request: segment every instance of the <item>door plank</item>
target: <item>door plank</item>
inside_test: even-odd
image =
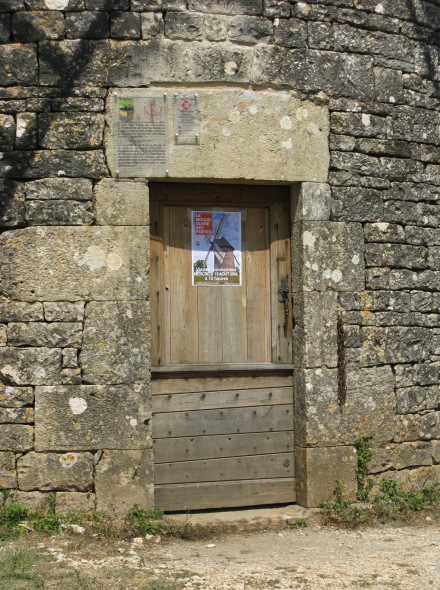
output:
[[[151,364],[154,366],[163,364],[163,337],[162,330],[164,325],[163,312],[165,306],[162,300],[164,293],[162,287],[164,280],[164,266],[163,225],[161,221],[161,209],[157,201],[153,201],[150,205],[151,233],[150,234],[150,256],[151,264],[150,269],[151,291],[151,328],[152,332],[151,347]]]
[[[155,465],[155,480],[157,484],[169,484],[220,481],[245,480],[271,478],[294,477],[294,453],[284,453],[225,458],[220,458],[197,461],[189,461],[173,463],[164,463]]]
[[[158,485],[155,489],[155,506],[168,511],[177,511],[214,508],[221,508],[296,502],[295,478],[283,478],[281,479],[273,479],[242,481],[184,484]]]
[[[181,393],[177,394],[167,394],[159,396],[155,395],[152,399],[152,407],[154,413],[167,412],[173,412],[193,410],[204,410],[218,408],[223,408],[244,407],[262,405],[276,405],[293,403],[293,393],[292,388],[288,387],[281,388],[246,389],[223,391],[210,391],[185,394]]]
[[[154,459],[155,463],[186,461],[215,458],[282,453],[293,451],[294,447],[294,434],[292,430],[282,432],[269,432],[245,434],[236,434],[158,439],[154,440]]]
[[[249,408],[238,408],[155,414],[153,422],[153,438],[206,435],[237,433],[293,430],[293,404],[274,406],[264,406]]]
[[[222,336],[223,331],[222,320],[222,296],[221,292],[225,287],[195,286],[191,288],[196,292],[197,300],[197,311],[192,320],[196,331],[198,330],[199,351],[198,362],[202,364],[222,362],[223,348],[223,340]]]
[[[292,331],[291,278],[290,243],[290,229],[289,204],[281,202],[276,202],[271,205],[270,212],[270,237],[271,283],[270,293],[271,301],[272,349],[272,362],[292,362]],[[279,300],[278,290],[282,279],[287,277],[289,314],[286,327],[284,306]]]
[[[247,362],[271,362],[270,332],[270,300],[269,261],[268,248],[269,244],[268,215],[267,209],[248,209],[246,214],[245,235],[246,291],[247,307]]]
[[[170,341],[170,363],[199,363],[198,332],[195,328],[197,315],[197,289],[193,288],[191,282],[191,252],[190,248],[191,224],[188,208],[170,207],[169,228],[168,242],[169,246],[168,279],[170,295],[170,317],[169,321]]]
[[[152,380],[152,395],[157,395],[179,393],[185,393],[211,391],[224,391],[234,389],[277,387],[293,387],[293,375],[289,374],[285,375],[280,375],[275,374],[266,376],[250,376],[246,375],[234,377],[178,378],[160,379]]]

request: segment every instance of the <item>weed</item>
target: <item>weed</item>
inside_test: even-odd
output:
[[[37,551],[22,546],[18,546],[10,549],[8,548],[1,553],[0,562],[0,582],[5,584],[3,588],[15,588],[19,582],[32,582],[34,588],[38,588],[42,587],[42,583],[41,576],[34,569],[41,559]]]
[[[148,534],[156,534],[160,527],[159,523],[157,521],[163,519],[163,511],[158,509],[148,510],[142,508],[135,503],[132,508],[127,512],[126,518],[127,522],[133,527],[135,533],[140,534],[144,536]]]
[[[358,437],[354,443],[357,455],[357,477],[358,487],[357,498],[361,501],[366,501],[368,498],[372,489],[373,485],[371,480],[366,481],[366,477],[368,470],[368,463],[372,458],[372,453],[369,441],[367,438]]]
[[[288,528],[293,529],[300,529],[305,528],[309,525],[307,519],[301,518],[297,518],[299,519],[295,519],[288,521]]]
[[[323,509],[323,518],[325,523],[334,523],[352,527],[358,526],[367,520],[367,513],[365,509],[361,507],[353,505],[353,502],[345,496],[343,486],[340,481],[336,481],[334,486],[333,497],[335,499],[324,501],[322,505]]]

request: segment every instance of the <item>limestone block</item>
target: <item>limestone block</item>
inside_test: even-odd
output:
[[[13,38],[17,41],[25,42],[34,41],[40,41],[44,39],[59,39],[64,37],[65,27],[65,21],[62,12],[53,10],[54,11],[39,11],[19,12],[12,15],[12,32]]]
[[[264,15],[271,18],[275,17],[288,18],[291,13],[291,7],[289,1],[277,0],[264,0]]]
[[[365,250],[365,258],[367,266],[398,267],[417,269],[427,268],[428,251],[425,247],[399,244],[383,243],[385,244],[367,244]]]
[[[334,187],[332,190],[333,201],[332,202],[332,219],[339,221],[346,221],[371,222],[383,220],[383,200],[381,191],[362,187]]]
[[[187,13],[171,12],[166,14],[165,21],[165,33],[168,38],[172,39],[201,40],[203,36],[204,18],[201,14]]]
[[[33,448],[34,434],[34,429],[32,426],[17,424],[3,424],[0,429],[0,449],[4,451],[8,451],[23,452],[28,451]]]
[[[61,371],[61,349],[37,348],[21,348],[5,347],[0,349],[0,376],[9,382],[16,385],[48,385],[59,384],[63,382]]]
[[[372,61],[370,57],[307,49],[293,49],[276,46],[257,48],[253,68],[251,80],[254,84],[286,85],[302,91],[313,92],[322,92],[366,100],[374,98],[374,81],[372,69]]]
[[[25,321],[36,321],[43,320],[43,307],[41,303],[28,303],[8,300],[4,298],[0,298],[0,322]]]
[[[330,185],[323,183],[302,182],[295,214],[294,221],[301,221],[330,220],[331,196]]]
[[[94,512],[96,499],[95,494],[88,492],[89,493],[73,492],[57,492],[55,504],[57,513],[65,513],[69,512],[84,513],[89,513]]]
[[[198,95],[201,125],[199,145],[176,145],[173,138],[172,111],[172,101],[168,101],[169,135],[169,176],[175,178],[212,178],[299,181],[326,182],[328,170],[328,116],[326,108],[307,101],[298,100],[292,93],[285,91],[280,92],[217,88],[193,88]],[[114,116],[109,119],[110,127],[106,140],[109,165],[115,175],[114,141],[113,130]],[[126,95],[148,96],[149,89],[125,89]],[[236,68],[238,62],[232,55],[227,64],[228,68]],[[178,88],[157,88],[157,92],[165,91],[171,95]],[[111,112],[116,106],[112,99],[108,105]],[[216,69],[216,57],[211,66]]]
[[[263,13],[263,0],[189,0],[188,5],[190,10],[213,13],[228,14],[237,14],[260,15]]]
[[[154,504],[153,491],[153,458],[151,450],[104,450],[101,458],[96,466],[95,485],[97,506],[97,510],[112,512],[122,516],[135,504],[147,509],[152,508]]]
[[[427,410],[435,410],[439,406],[440,398],[440,386],[437,384],[429,386],[414,386],[401,389],[396,389],[397,411],[400,414],[416,413]]]
[[[32,112],[22,113],[17,115],[16,122],[17,131],[15,141],[15,149],[36,149],[38,146],[37,136],[38,132],[38,117],[36,113]]]
[[[294,309],[293,313],[295,320],[294,324],[293,343],[294,348],[293,357],[296,366],[305,368],[322,366],[333,367],[337,366],[337,318],[339,309],[337,292],[326,292],[322,293],[312,291],[294,296]]]
[[[409,414],[398,417],[396,422],[396,433],[394,437],[394,442],[440,439],[440,412],[431,411],[424,414]]]
[[[84,178],[45,178],[26,183],[25,187],[26,193],[26,199],[47,200],[57,200],[70,199],[75,201],[90,200],[93,198],[92,181]]]
[[[16,129],[14,117],[11,115],[4,114],[0,114],[0,149],[6,151],[12,150],[14,146],[15,137],[15,133]]]
[[[331,497],[334,489],[335,482],[340,481],[343,485],[345,494],[354,500],[357,489],[356,471],[357,467],[357,459],[356,452],[353,446],[347,447],[309,448],[296,447],[295,451],[297,482],[297,503],[308,508],[321,506],[322,501]]]
[[[141,21],[142,39],[151,39],[163,34],[164,30],[164,25],[162,13],[149,12],[141,14]]]
[[[139,39],[141,36],[141,28],[140,15],[134,12],[115,12],[117,11],[111,13],[110,20],[110,29],[112,38],[121,39]]]
[[[226,39],[227,35],[226,17],[217,15],[206,15],[204,19],[204,27],[206,38],[211,41],[223,41]]]
[[[65,348],[62,352],[62,362],[63,368],[76,368],[78,365],[78,350],[74,348]]]
[[[367,242],[395,242],[397,243],[405,241],[405,231],[401,225],[381,222],[375,223],[366,223],[364,226],[364,233]],[[358,204],[360,205],[359,201],[356,205],[356,209]]]
[[[438,486],[440,483],[440,465],[434,465],[432,466],[414,468],[397,471],[392,471],[389,473],[383,473],[379,475],[370,477],[373,483],[373,492],[378,491],[380,481],[384,478],[384,476],[393,480],[405,491],[412,490],[418,491],[428,485],[433,485]]]
[[[328,222],[327,221],[313,222],[306,222],[294,224],[292,239],[293,281],[294,289],[298,290],[337,291],[355,291],[364,289],[364,258],[363,254],[364,244],[362,226],[358,223]]]
[[[43,86],[99,85],[108,86],[146,86],[152,82],[179,82],[190,83],[227,81],[241,83],[249,83],[252,60],[252,51],[249,47],[219,46],[203,41],[197,44],[190,44],[185,41],[163,40],[159,43],[154,39],[150,41],[133,41],[87,40],[44,41],[40,42],[41,71],[40,78]],[[131,65],[127,70],[128,61]],[[0,84],[2,79],[0,71]]]
[[[440,464],[440,440],[435,440],[437,441],[431,441],[431,448],[433,461],[438,464]]]
[[[56,98],[52,99],[52,110],[55,111],[90,112],[102,112],[104,109],[104,102],[103,98],[67,96],[62,98]],[[44,108],[39,110],[45,110]]]
[[[364,344],[361,350],[361,360],[362,366],[373,366],[379,364],[395,363],[420,362],[429,359],[432,342],[432,334],[431,330],[421,327],[402,327],[398,326],[380,327],[368,327],[361,327],[361,332]]]
[[[439,132],[440,120],[440,114],[427,109],[416,108],[405,106],[398,106],[393,109],[392,118],[392,126],[390,130],[390,137],[407,141],[414,141],[420,143],[438,143],[440,136]]]
[[[3,158],[0,162],[0,177],[10,177],[30,180],[43,177],[70,176],[75,177],[82,176],[96,179],[108,176],[108,172],[103,153],[101,150],[84,151],[80,150],[40,150],[32,151],[19,150],[11,152],[3,152]]]
[[[34,412],[33,408],[29,407],[14,408],[12,407],[0,407],[0,424],[32,424],[34,421]]]
[[[3,261],[0,271],[3,292],[25,301],[58,301],[134,299],[146,299],[149,293],[148,280],[148,228],[120,227],[95,227],[40,227],[3,233],[0,239]]]
[[[6,386],[0,383],[0,407],[7,408],[19,408],[32,405],[34,400],[34,393],[32,388],[28,387],[20,387]]]
[[[284,47],[295,48],[306,46],[307,36],[307,24],[303,21],[291,18],[289,19],[281,20],[275,28],[275,43]]]
[[[100,11],[123,10],[129,10],[130,6],[129,0],[85,0],[85,6],[87,10],[94,11]]]
[[[95,198],[96,220],[97,224],[111,226],[119,225],[123,226],[140,225],[149,225],[149,211],[148,188],[146,184],[138,182],[134,182],[116,181],[112,179],[104,179],[95,186]]]
[[[34,490],[45,491],[61,490],[66,491],[77,491],[82,492],[90,490],[93,484],[93,474],[94,470],[93,455],[89,453],[70,452],[63,454],[49,453],[49,454],[30,452],[19,458],[17,462],[17,478],[19,490],[30,491]]]
[[[0,452],[0,489],[10,489],[16,487],[16,476],[15,455],[10,452]]]
[[[29,43],[25,45],[19,44],[0,45],[0,85],[4,86],[38,84],[38,65],[36,44]]]
[[[332,168],[360,175],[369,176],[379,176],[379,163],[378,158],[363,154],[358,153],[338,152],[332,152],[330,164]]]
[[[265,18],[252,16],[235,16],[229,19],[227,32],[231,41],[241,43],[256,43],[258,42],[267,43],[273,40],[273,25],[271,20]]]
[[[2,43],[6,43],[10,41],[11,31],[11,15],[9,14],[0,14],[0,40]]]
[[[0,346],[6,346],[7,342],[7,329],[5,325],[0,325]]]
[[[26,7],[30,10],[55,10],[78,11],[84,9],[84,0],[25,0]],[[96,4],[100,0],[94,0]]]
[[[35,394],[35,450],[39,452],[46,451],[58,451],[74,449],[83,450],[104,448],[113,449],[139,449],[151,446],[150,427],[151,414],[145,385],[115,386],[74,385],[61,387],[37,387]]]
[[[11,227],[16,227],[24,224],[24,218],[25,210],[23,185],[13,181],[7,180],[0,180],[0,227],[4,228]],[[1,125],[1,117],[0,119],[0,127]]]
[[[31,510],[40,510],[44,509],[47,505],[48,499],[48,494],[43,493],[38,491],[26,492],[16,490],[13,495],[13,501],[21,504]]]
[[[109,23],[109,14],[106,12],[82,12],[80,13],[76,13],[66,14],[66,37],[73,39],[83,38],[94,39],[107,38],[110,32]]]
[[[372,458],[368,463],[368,474],[378,473],[392,469],[403,469],[412,467],[427,466],[432,465],[432,447],[430,443],[426,442],[413,442],[415,443],[392,444],[388,445],[384,448],[372,449]]]
[[[48,302],[44,303],[44,317],[47,322],[82,322],[84,318],[84,312],[85,302],[81,301],[76,302]]]
[[[81,346],[82,334],[82,323],[53,322],[53,323],[33,322],[27,323],[10,323],[8,326],[8,344],[18,346],[29,346],[55,348],[75,347],[79,348]]]
[[[338,444],[342,445],[353,444],[356,438],[360,436],[372,439],[378,445],[390,442],[396,431],[395,421],[396,405],[394,394],[394,381],[391,367],[385,366],[368,369],[349,369],[346,374],[346,402],[341,408],[338,403],[338,391],[337,370],[323,367],[311,370],[295,370],[296,393],[295,436],[297,446],[316,446],[320,447]]]
[[[86,315],[83,340],[80,361],[84,377],[88,383],[119,383],[141,381],[147,378],[150,354],[149,302],[134,301],[132,302],[90,302],[86,307]]]
[[[51,149],[84,149],[95,148],[102,145],[104,121],[103,115],[93,113],[44,113],[39,115],[39,142],[41,147]]]
[[[41,225],[45,226],[52,225],[58,226],[65,225],[91,225],[94,220],[94,215],[89,201],[82,202],[61,200],[43,201],[33,200],[35,201],[28,201],[26,205],[26,220],[29,225]]]

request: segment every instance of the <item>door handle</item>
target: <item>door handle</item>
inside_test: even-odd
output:
[[[289,315],[289,304],[288,302],[289,294],[288,277],[287,275],[281,278],[281,281],[278,290],[278,299],[280,303],[283,303],[284,307],[284,323],[283,328],[287,328]]]

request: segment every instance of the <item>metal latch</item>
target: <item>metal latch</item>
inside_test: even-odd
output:
[[[280,302],[284,304],[284,317],[285,319],[283,327],[287,328],[288,323],[289,311],[289,306],[288,301],[289,295],[288,276],[286,276],[281,278],[280,285],[278,289],[278,298]]]

